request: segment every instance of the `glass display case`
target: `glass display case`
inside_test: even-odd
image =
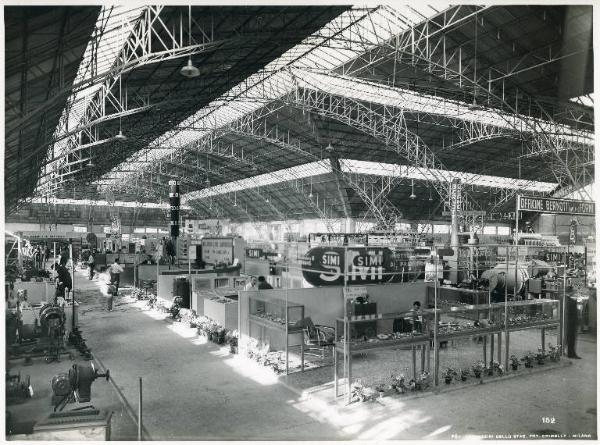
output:
[[[509,330],[517,330],[559,324],[560,317],[559,301],[550,299],[532,299],[534,300],[513,301],[506,303],[499,303],[475,305],[468,305],[448,306],[438,311],[438,336],[441,341],[451,337],[468,336],[486,333],[491,333],[505,330],[505,320]]]
[[[286,375],[289,371],[289,349],[293,347],[300,348],[301,371],[304,371],[304,326],[303,321],[305,317],[305,309],[303,305],[280,299],[270,299],[258,296],[259,297],[249,297],[248,332],[251,332],[252,325],[258,329],[257,335],[250,335],[262,341],[268,338],[270,346],[278,349],[283,345],[285,353]],[[290,343],[290,337],[300,335],[300,343]]]
[[[383,314],[354,315],[336,319],[336,326],[334,356],[334,386],[336,398],[338,396],[339,381],[342,377],[345,382],[345,393],[349,401],[352,381],[352,356],[356,353],[363,353],[378,349],[401,349],[411,351],[409,360],[413,375],[417,376],[417,351],[420,351],[420,365],[421,373],[430,368],[429,354],[430,342],[430,326],[433,315],[433,310],[422,310]],[[343,357],[343,375],[339,375],[338,371],[339,363],[338,354]]]
[[[290,331],[303,330],[299,323],[304,317],[304,306],[296,303],[290,302],[286,304],[286,300],[276,299],[268,299],[256,297],[249,297],[249,318],[257,323],[273,328]]]
[[[516,329],[524,329],[528,327],[537,327],[559,323],[560,319],[560,304],[559,300],[547,299],[536,299],[530,300],[511,302],[507,305],[508,310],[507,315],[507,321],[509,330]],[[505,306],[500,303],[499,306]]]
[[[439,286],[437,289],[437,308],[443,308],[449,306],[471,305],[484,304],[489,302],[489,293],[487,290],[463,288],[444,286]],[[427,308],[433,308],[434,306],[436,288],[432,285],[427,286],[426,302]]]
[[[503,329],[504,323],[504,304],[482,304],[478,305],[469,305],[447,306],[442,309],[438,310],[438,327],[437,334],[439,340],[447,340],[454,337],[477,335],[477,334],[494,332]]]

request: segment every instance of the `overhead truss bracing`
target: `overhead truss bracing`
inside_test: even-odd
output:
[[[544,48],[525,54],[515,64],[481,66],[484,54],[463,54],[463,45],[449,45],[445,31],[457,27],[460,20],[477,26],[491,7],[466,6],[445,12],[440,21],[430,20],[413,27],[408,31],[387,42],[375,51],[340,69],[344,74],[359,76],[383,61],[393,59],[395,64],[403,63],[420,69],[423,73],[434,76],[457,87],[458,91],[467,92],[472,99],[472,108],[503,110],[499,115],[517,132],[527,132],[533,134],[532,145],[551,151],[555,158],[554,168],[556,176],[561,180],[561,186],[572,184],[579,188],[581,172],[574,170],[586,163],[580,161],[574,166],[565,161],[560,153],[565,143],[569,144],[571,156],[578,158],[575,148],[581,143],[593,144],[593,134],[585,129],[568,130],[576,133],[580,138],[567,142],[563,137],[563,129],[568,128],[555,120],[569,113],[572,119],[583,114],[588,116],[587,123],[592,123],[591,110],[586,111],[572,103],[553,104],[552,108],[538,99],[517,88],[510,88],[511,96],[505,94],[509,89],[506,82],[518,74],[583,53],[589,53],[590,45],[563,44],[563,51],[552,52],[552,47]],[[530,117],[516,121],[510,117],[521,113],[528,105]],[[565,53],[564,48],[576,48]]]
[[[452,154],[487,141],[511,141],[522,145],[521,160],[544,158],[558,184],[566,188],[587,184],[593,177],[593,134],[590,130],[590,109],[581,104],[550,101],[525,92],[512,81],[522,75],[587,52],[585,48],[556,50],[549,46],[524,53],[518,51],[518,60],[508,60],[505,66],[486,59],[472,44],[459,42],[454,35],[474,27],[475,35],[492,32],[488,17],[495,9],[465,4],[421,20],[408,20],[391,6],[356,12],[356,17],[312,36],[314,48],[302,54],[328,47],[348,54],[328,63],[308,57],[302,63],[287,61],[251,76],[234,89],[150,144],[127,163],[117,168],[95,183],[101,188],[117,186],[134,190],[118,182],[131,183],[134,178],[158,178],[179,177],[192,190],[198,190],[207,176],[226,184],[222,163],[211,169],[202,158],[227,160],[250,176],[273,169],[277,162],[267,163],[244,152],[244,144],[235,139],[248,138],[280,148],[295,161],[329,161],[336,187],[326,198],[347,216],[350,203],[342,190],[353,190],[369,209],[362,216],[371,218],[383,227],[393,227],[401,212],[387,197],[403,177],[399,167],[396,175],[385,177],[351,174],[336,168],[334,152],[316,158],[316,147],[306,147],[289,136],[289,129],[267,123],[268,115],[285,108],[300,110],[308,116],[318,116],[341,123],[378,141],[391,154],[390,163],[408,163],[422,171],[430,186],[439,194],[442,209],[450,204],[449,179],[438,172],[450,171],[440,159],[452,159]],[[462,187],[461,211],[479,210],[485,204],[495,210],[507,205],[519,190],[522,179],[515,179],[513,186],[488,187],[488,195]],[[396,82],[396,72],[408,65],[434,80],[432,90]],[[79,175],[86,160],[86,144],[94,144],[83,124],[81,134],[87,135],[72,145],[68,152],[79,151],[78,157],[69,157],[71,171],[66,177]],[[118,119],[127,110],[112,83],[105,99],[109,105],[101,119]],[[296,190],[295,195],[324,220],[333,219],[333,213],[314,205],[306,193]],[[418,123],[439,129],[441,147],[427,140],[418,130]],[[386,19],[375,23],[368,34],[369,21],[377,13]],[[307,178],[287,178],[303,190]],[[360,22],[364,32],[342,34]],[[275,215],[284,219],[289,208],[281,201],[281,212]],[[315,132],[307,118],[305,137]],[[379,77],[383,64],[393,75]],[[440,84],[451,85],[454,89],[434,90]],[[55,180],[53,191],[59,189],[64,182]],[[149,170],[140,176],[130,174],[141,169]],[[313,134],[313,145],[319,145],[319,136]],[[94,120],[90,120],[89,131],[94,129]],[[154,162],[160,163],[153,169],[147,166]],[[193,169],[194,155],[200,156]],[[153,105],[142,101],[140,107]]]

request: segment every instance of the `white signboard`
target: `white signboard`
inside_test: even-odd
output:
[[[210,264],[223,263],[233,264],[233,238],[202,238],[202,257],[203,261]]]
[[[363,297],[367,295],[367,290],[366,286],[348,286],[348,287],[344,289],[344,293],[346,301],[347,300],[351,299],[355,299],[358,297]]]

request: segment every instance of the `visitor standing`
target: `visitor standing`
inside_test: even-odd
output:
[[[94,256],[93,251],[90,251],[90,254],[88,258],[89,276],[89,280],[91,280],[95,277],[94,276],[95,259]]]
[[[577,299],[573,296],[566,295],[566,308],[565,306],[566,313],[566,335],[567,357],[574,359],[580,359],[576,352],[576,345],[578,325],[578,317],[579,317],[577,305]]]
[[[259,290],[266,289],[273,289],[273,288],[266,280],[264,276],[259,276],[258,281],[258,288]]]
[[[255,276],[251,276],[253,277],[250,277],[250,281],[247,283],[246,284],[244,288],[245,291],[251,290],[252,291],[257,290],[257,280]]]
[[[72,288],[72,279],[70,274],[66,266],[67,262],[66,258],[62,258],[59,265],[56,268],[57,278],[57,290],[55,298],[55,304],[58,297],[66,298],[66,296]]]
[[[110,279],[110,284],[115,286],[115,290],[114,295],[118,295],[118,292],[120,280],[120,274],[124,271],[123,267],[119,263],[118,258],[115,258],[114,263],[109,267]]]

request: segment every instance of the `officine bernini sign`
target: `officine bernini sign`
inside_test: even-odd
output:
[[[595,203],[591,201],[573,200],[566,199],[546,198],[523,196],[518,196],[518,210],[521,211],[535,212],[557,214],[565,214],[582,215],[595,216]]]

